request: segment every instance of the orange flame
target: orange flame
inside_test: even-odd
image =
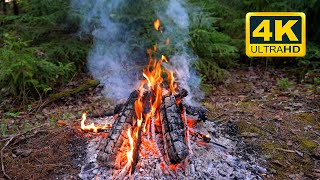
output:
[[[160,24],[161,24],[159,19],[158,18],[155,22],[154,20],[154,28],[157,30],[159,30]]]
[[[162,54],[161,60],[165,62],[168,62],[167,58],[163,55]]]
[[[130,127],[127,132],[127,133],[129,140],[130,145],[130,149],[127,153],[128,162],[132,162],[133,160],[133,149],[134,151],[133,143],[134,145],[133,139],[131,135]]]
[[[85,131],[93,131],[94,133],[98,133],[98,131],[102,129],[102,130],[111,128],[111,125],[107,123],[103,126],[95,126],[94,123],[92,123],[89,125],[85,125],[86,117],[86,112],[84,112],[82,116],[81,125],[81,129]]]
[[[174,83],[175,80],[173,72],[169,72],[171,73],[168,73],[168,76],[170,88],[171,91],[174,95],[176,93],[175,88],[176,90],[176,87]]]
[[[95,133],[99,132],[98,131],[98,129],[99,128],[95,127],[94,123],[92,123],[89,125],[85,125],[86,117],[86,113],[83,113],[82,118],[81,124],[81,128],[82,130],[93,131]]]
[[[155,49],[153,49],[156,53],[157,49],[157,44],[155,44],[153,48]]]

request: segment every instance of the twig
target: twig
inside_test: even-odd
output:
[[[227,114],[223,113],[221,113],[221,114],[213,118],[212,120],[216,120],[221,117]]]
[[[10,138],[10,141],[9,139],[1,150],[1,169],[3,173],[3,174],[7,179],[11,179],[10,176],[7,175],[5,171],[3,157],[3,152],[4,150],[10,143],[14,138],[16,136],[14,136]]]
[[[209,142],[220,147],[227,150],[229,149],[225,146],[221,144],[211,141]]]
[[[280,148],[276,148],[276,150],[282,151],[290,153],[295,153],[295,151],[287,149]]]
[[[40,165],[35,165],[38,166],[48,166],[61,167],[70,167],[70,165],[66,165],[56,164],[42,164]]]
[[[0,140],[0,142],[8,140],[12,138],[13,136],[14,138],[25,134],[39,128],[44,126],[47,124],[43,124],[39,126],[37,126],[24,132],[12,135],[11,135],[4,139]]]

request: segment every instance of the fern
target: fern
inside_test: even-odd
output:
[[[74,72],[74,68],[73,63],[69,63],[65,64],[59,63],[56,64],[49,61],[45,58],[37,57],[32,49],[28,48],[28,42],[19,40],[18,37],[7,34],[5,34],[4,39],[4,48],[0,49],[0,57],[2,57],[0,60],[0,83],[2,87],[6,87],[9,93],[15,97],[25,102],[29,97],[39,97],[43,95],[53,86],[58,82],[64,81],[70,74]]]

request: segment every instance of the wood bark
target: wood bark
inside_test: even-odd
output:
[[[118,155],[120,155],[124,154],[125,149],[123,147],[124,142],[128,139],[127,133],[128,129],[132,127],[134,122],[136,118],[135,116],[134,103],[138,97],[138,91],[133,91],[124,106],[122,110],[119,114],[110,131],[107,138],[101,140],[99,147],[98,157],[97,158],[99,162],[108,167],[119,169],[121,166]]]
[[[182,121],[180,109],[179,109],[174,96],[166,96],[168,97],[164,97],[160,108],[160,117],[162,125],[162,129],[164,142],[164,147],[167,157],[170,161],[171,163],[176,164],[181,162],[187,157],[188,153],[188,152],[185,135],[185,129],[183,121]]]

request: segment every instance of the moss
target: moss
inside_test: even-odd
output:
[[[316,122],[314,117],[313,117],[312,113],[301,113],[297,114],[294,118],[295,118],[300,121],[314,124]]]
[[[237,124],[238,128],[239,126],[240,133],[246,132],[253,133],[257,133],[257,134],[261,133],[261,130],[258,128],[245,122],[246,121],[241,121],[237,122]]]
[[[302,147],[306,149],[310,152],[311,152],[317,147],[317,143],[312,140],[307,138],[308,137],[302,136],[295,136],[295,138],[294,139],[299,142],[299,143]]]
[[[303,139],[302,141],[301,139],[301,142],[303,146],[304,147],[310,151],[312,151],[317,147],[317,143],[316,143],[312,140],[307,139]]]
[[[248,110],[249,110],[254,107],[257,107],[259,105],[256,103],[251,101],[245,102],[241,102],[243,101],[239,102],[238,106],[240,106],[243,111]]]

